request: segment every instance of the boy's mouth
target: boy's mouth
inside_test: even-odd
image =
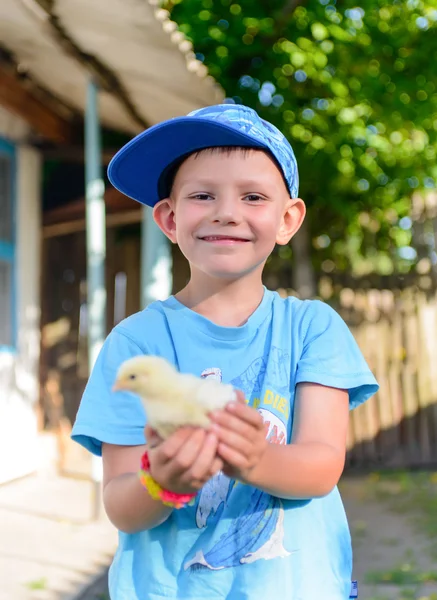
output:
[[[244,243],[249,241],[248,239],[240,238],[232,236],[218,235],[212,235],[208,236],[202,236],[200,239],[203,241],[217,243],[229,243],[227,244],[236,243]]]

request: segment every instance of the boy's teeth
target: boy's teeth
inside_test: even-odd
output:
[[[213,240],[236,240],[238,239],[230,236],[206,236],[206,237],[202,239]]]

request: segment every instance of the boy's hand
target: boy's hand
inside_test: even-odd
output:
[[[200,428],[195,429],[186,427],[178,430],[165,440],[161,439],[150,427],[146,426],[145,432],[150,463],[150,474],[162,487],[176,493],[195,493],[213,476],[223,468],[223,461],[217,456],[218,438],[216,434]]]
[[[225,410],[215,412],[210,415],[214,425],[213,429],[218,435],[218,455],[224,462],[223,472],[230,477],[249,483],[251,478],[251,473],[260,462],[268,445],[265,427],[262,417],[257,410],[246,405],[243,392],[237,391],[238,401],[229,403]]]

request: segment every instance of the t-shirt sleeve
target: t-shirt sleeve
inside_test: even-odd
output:
[[[376,393],[379,387],[362,354],[355,339],[346,324],[337,312],[328,305],[320,301],[312,301],[303,321],[304,342],[300,359],[297,366],[296,383],[309,382],[342,389],[347,389],[349,393],[350,408],[353,409]]]
[[[126,335],[115,328],[107,338],[99,354],[83,394],[72,432],[72,439],[82,445],[92,453],[100,456],[102,442],[118,445],[140,445],[145,443],[144,428],[146,421],[145,411],[139,398],[131,393],[120,391],[113,393],[112,389],[119,366],[128,358],[147,353]]]

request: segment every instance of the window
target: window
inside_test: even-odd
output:
[[[15,154],[13,145],[0,139],[0,350],[9,350],[15,346],[16,327],[15,322],[16,317],[15,300],[15,223],[14,214],[15,210],[14,197]]]

